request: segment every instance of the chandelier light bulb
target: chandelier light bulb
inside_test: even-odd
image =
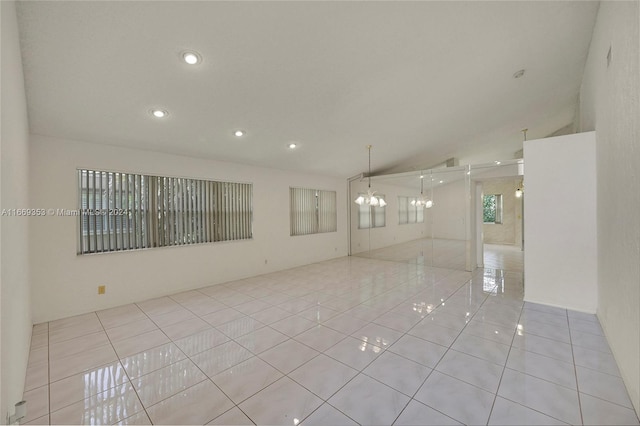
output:
[[[359,205],[367,205],[375,207],[383,207],[387,205],[387,204],[383,198],[375,195],[375,191],[369,189],[366,195],[360,195],[353,201]]]

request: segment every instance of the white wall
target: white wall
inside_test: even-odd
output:
[[[436,186],[433,190],[433,194],[434,206],[430,209],[432,216],[433,238],[442,239],[467,240],[467,201],[469,196],[464,179],[460,179],[451,183],[446,183],[441,186]]]
[[[597,305],[597,262],[596,205],[595,132],[584,133],[524,142],[524,158],[526,166],[525,235],[525,300],[550,305],[586,312],[595,313]]]
[[[77,256],[77,217],[40,217],[32,220],[31,242],[34,322],[41,322],[227,281],[347,255],[346,183],[340,179],[143,151],[31,135],[31,178],[34,183],[31,194],[31,205],[40,208],[77,208],[77,168],[83,168],[253,183],[254,239],[250,240]],[[289,223],[289,186],[337,191],[338,211],[338,232],[291,237]],[[106,295],[97,295],[98,284],[106,285]]]
[[[598,236],[598,315],[636,410],[640,412],[640,278],[640,220],[637,215],[640,210],[640,132],[639,128],[640,106],[640,29],[640,2],[601,2],[581,86],[579,123],[581,131],[595,130],[597,135],[597,156],[598,191],[597,214]],[[611,46],[611,64],[607,67],[607,54]]]
[[[13,413],[13,405],[22,399],[31,333],[31,319],[28,256],[28,220],[24,217],[13,217],[5,216],[0,218],[0,261],[1,265],[0,280],[1,327],[0,376],[1,387],[0,394],[0,424],[5,422],[8,406]],[[5,209],[28,207],[29,176],[28,171],[28,127],[25,92],[17,26],[15,3],[3,0],[0,4],[1,24],[1,86],[0,191],[0,208]]]

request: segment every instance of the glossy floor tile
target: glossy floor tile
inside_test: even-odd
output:
[[[596,316],[523,302],[523,277],[516,260],[509,261],[513,270],[479,269],[472,273],[451,269],[458,268],[457,245],[432,242],[435,268],[416,261],[415,251],[426,246],[422,243],[370,253],[368,257],[342,258],[45,323],[34,326],[24,396],[28,403],[27,424],[226,424],[300,425],[615,424],[639,424],[612,354]],[[382,260],[382,256],[395,256],[395,261]]]

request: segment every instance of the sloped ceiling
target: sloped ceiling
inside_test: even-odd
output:
[[[367,169],[366,144],[373,144],[373,169],[397,171],[430,166],[455,156],[463,163],[510,159],[522,146],[520,129],[529,127],[529,139],[545,136],[573,122],[582,74],[598,6],[597,2],[235,2],[20,1],[19,20],[31,131],[37,134],[342,177],[353,175]],[[180,60],[184,50],[196,50],[204,61],[191,67]],[[163,120],[153,119],[148,110],[158,107],[170,112]],[[248,133],[240,139],[231,134],[238,127]],[[521,79],[511,77],[519,69],[527,70]],[[286,148],[291,140],[299,144],[296,150]]]

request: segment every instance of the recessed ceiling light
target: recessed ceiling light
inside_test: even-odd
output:
[[[241,130],[240,131],[239,129],[234,131],[234,136],[239,137],[241,137],[245,135],[246,133],[245,131]]]
[[[296,143],[289,143],[288,146],[288,148],[293,149],[294,149],[298,146],[297,145]]]
[[[500,165],[502,163],[499,161],[495,161],[496,166],[497,165]]]
[[[523,77],[524,73],[525,75],[525,71],[526,70],[522,69],[517,71],[513,74],[513,78],[517,79]]]
[[[420,175],[420,179],[424,179],[424,175]]]
[[[165,118],[168,114],[167,110],[153,109],[150,112],[154,117],[159,118]]]
[[[445,182],[442,180],[439,181],[440,185],[441,184]]]
[[[195,52],[191,51],[187,51],[183,52],[182,57],[185,62],[190,65],[195,65],[201,62],[201,58],[199,54]]]

